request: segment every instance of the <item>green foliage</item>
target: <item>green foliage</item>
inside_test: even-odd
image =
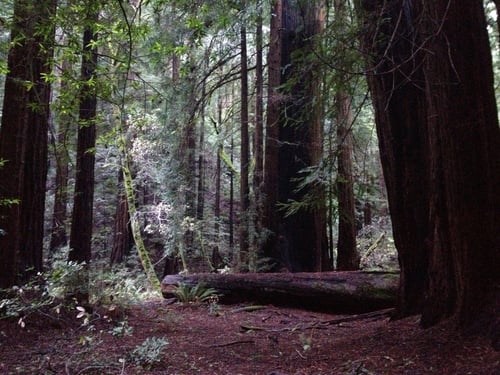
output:
[[[0,300],[0,319],[5,318],[19,318],[19,324],[23,329],[28,316],[47,307],[55,307],[54,302],[54,298],[47,293],[43,288],[43,284],[37,280],[29,283],[21,287],[15,286],[7,290],[0,290],[0,296],[5,297]]]
[[[128,325],[128,321],[125,319],[121,321],[118,324],[110,330],[109,331],[110,334],[116,337],[131,336],[132,336],[133,332],[133,327],[132,327]]]
[[[148,288],[148,282],[147,277],[142,270],[140,266],[140,262],[136,255],[129,258],[128,263],[129,267],[115,267],[103,266],[99,268],[95,266],[90,273],[90,299],[91,303],[99,305],[116,305],[124,307],[137,302],[157,296],[154,290]]]
[[[47,287],[47,292],[55,298],[64,299],[70,296],[74,296],[88,292],[88,271],[85,263],[80,263],[72,261],[68,261],[61,259],[56,259],[52,265],[52,270],[46,273]]]
[[[180,281],[173,292],[173,293],[177,299],[181,302],[186,303],[199,303],[208,302],[215,297],[217,297],[217,291],[212,288],[208,288],[204,285],[200,283],[194,286],[190,286]]]
[[[149,369],[161,361],[162,355],[165,348],[169,343],[167,339],[163,337],[151,337],[144,340],[140,345],[136,346],[130,355],[130,359],[137,364],[147,369]]]

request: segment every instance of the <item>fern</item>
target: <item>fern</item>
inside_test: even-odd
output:
[[[194,286],[190,286],[182,282],[178,282],[173,293],[177,299],[181,302],[186,303],[201,303],[210,301],[214,296],[217,296],[217,291],[212,288],[208,288],[203,284],[197,284]]]

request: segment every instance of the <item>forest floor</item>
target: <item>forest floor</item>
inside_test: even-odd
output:
[[[215,374],[262,374],[267,375],[316,374],[500,374],[500,353],[493,350],[489,342],[477,337],[462,337],[449,328],[450,322],[425,330],[419,328],[417,316],[393,322],[384,313],[373,316],[358,316],[356,320],[339,321],[349,317],[274,306],[221,305],[217,303],[197,305],[174,303],[159,299],[132,306],[125,311],[118,309],[108,311],[96,309],[92,314],[83,314],[77,319],[78,310],[61,311],[58,315],[53,311],[39,311],[21,320],[14,318],[0,320],[0,374]],[[86,325],[81,324],[87,318]]]

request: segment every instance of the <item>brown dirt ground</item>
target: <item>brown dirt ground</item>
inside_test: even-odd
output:
[[[269,305],[253,309],[245,309],[246,305],[184,305],[159,299],[131,307],[126,311],[95,311],[90,317],[90,325],[82,326],[76,310],[56,315],[54,311],[38,312],[25,318],[25,327],[21,328],[17,319],[0,319],[0,374],[232,374],[299,375],[348,374],[500,374],[500,353],[493,350],[487,341],[477,337],[463,337],[449,329],[451,322],[425,330],[419,328],[417,316],[391,323],[386,315],[338,323],[331,321],[346,317]],[[148,369],[134,363],[132,353],[135,347],[150,337],[162,337],[169,341],[156,363]],[[110,330],[120,326],[120,322],[132,330],[131,335],[113,335]],[[113,315],[114,320],[104,315]]]

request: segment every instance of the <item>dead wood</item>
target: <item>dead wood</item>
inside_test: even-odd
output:
[[[179,282],[192,286],[202,284],[209,288],[215,289],[220,294],[219,303],[231,303],[252,302],[262,304],[271,304],[279,306],[290,306],[322,311],[340,313],[365,313],[395,306],[399,278],[399,274],[394,272],[374,272],[350,271],[343,272],[308,273],[214,274],[168,275],[162,280],[162,291],[165,298],[170,298],[175,287]]]

